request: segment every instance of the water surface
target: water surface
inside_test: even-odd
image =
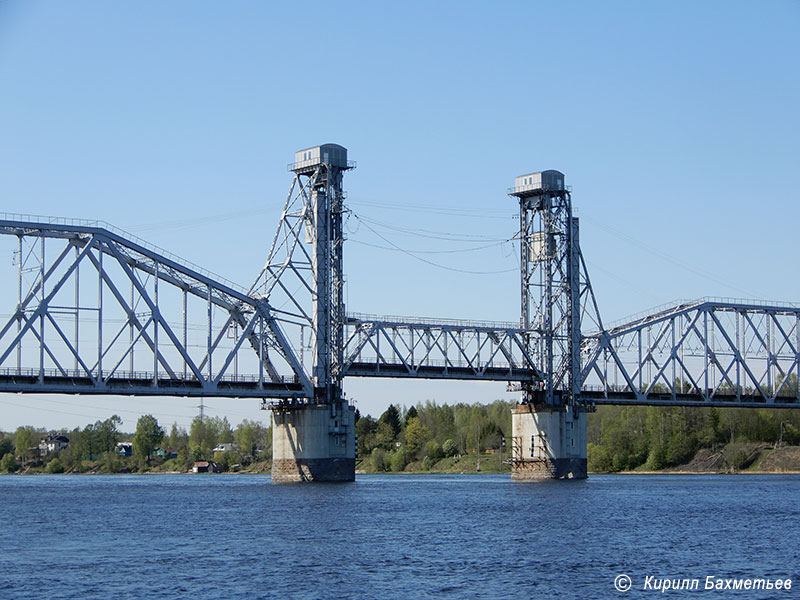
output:
[[[141,598],[246,599],[261,598],[604,598],[641,597],[659,593],[641,591],[645,576],[699,578],[708,576],[792,578],[795,587],[789,592],[694,592],[705,597],[798,597],[800,574],[800,476],[593,476],[584,481],[517,483],[502,475],[359,476],[356,483],[272,486],[267,475],[154,475],[72,476],[0,476],[0,598]],[[624,595],[614,589],[614,577],[623,573],[631,576],[634,588]]]

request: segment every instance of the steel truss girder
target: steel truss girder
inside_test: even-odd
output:
[[[709,299],[675,305],[628,323],[584,337],[582,343],[583,366],[581,372],[582,398],[601,404],[646,404],[724,406],[763,406],[800,407],[800,307],[749,303],[740,301],[722,301]]]
[[[0,233],[19,238],[19,281],[18,304],[0,332],[0,391],[13,392],[287,398],[312,397],[312,385],[289,344],[280,321],[266,299],[249,297],[245,292],[102,227],[29,221],[0,220]],[[189,300],[195,309],[200,299],[204,344],[189,343]],[[86,302],[86,269],[93,273],[94,301]],[[64,245],[52,260],[45,252],[60,241]],[[250,361],[250,372],[240,373],[239,362]],[[171,296],[176,302],[167,307],[160,296]],[[79,325],[90,315],[93,329]],[[27,287],[24,279],[32,273],[35,280]],[[287,374],[280,376],[276,359]],[[129,285],[129,296],[122,290]],[[74,300],[67,296],[74,289]],[[143,362],[152,368],[141,368]]]
[[[541,382],[543,378],[528,350],[525,336],[532,332],[497,324],[460,324],[456,322],[441,323],[404,320],[384,320],[362,316],[349,316],[346,322],[346,334],[344,376],[508,381],[523,382]]]

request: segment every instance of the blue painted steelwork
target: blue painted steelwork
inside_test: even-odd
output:
[[[665,306],[613,327],[603,327],[579,244],[578,221],[572,214],[570,191],[557,171],[522,176],[510,193],[519,199],[522,290],[522,325],[344,314],[341,217],[345,211],[342,174],[353,167],[342,146],[326,145],[298,152],[292,185],[266,265],[249,291],[103,223],[15,216],[0,219],[0,234],[18,238],[18,302],[0,332],[0,392],[243,397],[271,398],[292,405],[340,399],[342,379],[347,376],[505,381],[518,384],[528,402],[587,410],[602,403],[710,406],[800,406],[800,305],[708,299]],[[304,365],[304,351],[311,351],[310,366]]]
[[[582,399],[599,404],[635,404],[703,406],[763,406],[800,407],[800,306],[791,304],[757,303],[736,300],[702,299],[664,307],[626,323],[583,337]]]
[[[18,237],[18,304],[0,332],[0,390],[9,392],[246,397],[297,397],[307,395],[312,387],[285,338],[279,319],[266,299],[255,298],[194,268],[100,226],[0,219],[0,233]],[[250,359],[247,373],[240,370],[240,361]]]

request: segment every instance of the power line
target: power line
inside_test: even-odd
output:
[[[489,219],[508,220],[508,215],[504,212],[501,217],[500,211],[489,211],[482,209],[470,209],[462,207],[449,206],[437,206],[414,204],[406,204],[400,205],[394,204],[360,200],[353,201],[348,199],[348,205],[357,205],[366,206],[388,210],[417,213],[421,212],[451,216],[470,218]],[[492,212],[497,214],[490,214]]]
[[[502,246],[510,241],[505,239],[505,241],[463,249],[441,250],[408,250],[414,254],[451,254],[472,252]],[[396,247],[384,246],[359,240],[349,239],[350,242],[371,247],[393,251],[398,251]]]
[[[356,213],[351,213],[363,223],[365,227],[371,231],[385,242],[389,244],[398,251],[426,264],[442,269],[454,272],[479,275],[497,274],[517,271],[517,268],[503,270],[489,271],[478,271],[462,269],[452,267],[431,261],[422,257],[418,256],[411,251],[405,249],[399,246],[378,232],[368,224],[365,220],[360,218]]]
[[[608,233],[657,257],[676,266],[694,274],[729,288],[753,297],[758,297],[758,294],[739,286],[734,283],[721,279],[711,272],[689,264],[669,254],[655,248],[638,239],[590,217],[581,217],[588,220]]]
[[[368,217],[360,216],[353,212],[351,213],[364,224],[368,223],[398,232],[409,235],[426,238],[454,242],[469,242],[478,243],[490,241],[498,242],[507,240],[504,238],[491,237],[489,236],[456,234],[451,232],[436,231],[421,229],[410,229],[387,223]]]

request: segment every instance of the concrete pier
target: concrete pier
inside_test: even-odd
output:
[[[333,404],[313,404],[273,407],[273,459],[271,477],[273,483],[344,481],[354,481],[355,477],[355,408],[342,401]]]
[[[536,408],[531,404],[519,404],[512,412],[512,479],[524,481],[550,479],[587,478],[587,456],[586,435],[587,418],[585,412],[573,412],[570,407],[559,409]]]

